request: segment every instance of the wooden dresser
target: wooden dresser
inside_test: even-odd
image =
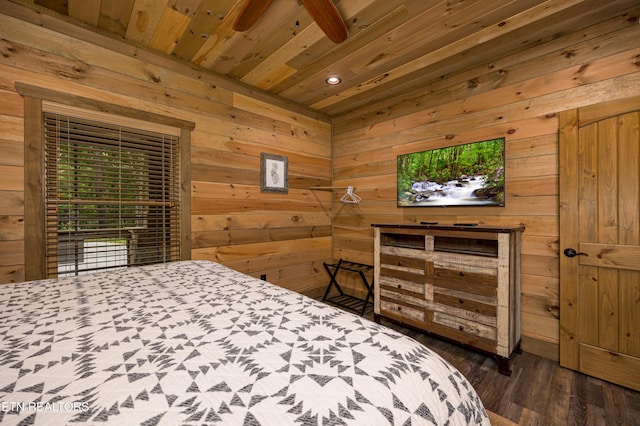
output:
[[[500,373],[511,375],[510,356],[520,343],[520,244],[523,227],[513,227],[400,224],[373,224],[375,237],[374,317],[377,322],[384,317],[492,355],[496,358]]]

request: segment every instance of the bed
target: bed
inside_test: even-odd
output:
[[[233,425],[389,425],[430,424],[443,425],[490,424],[476,391],[459,371],[420,343],[381,325],[209,261],[184,261],[81,276],[4,285],[0,289],[0,424],[38,424]]]

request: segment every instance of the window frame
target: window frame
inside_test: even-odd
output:
[[[191,259],[191,197],[190,144],[191,132],[195,127],[195,123],[188,121],[82,97],[16,82],[16,90],[24,97],[25,185],[25,260],[25,281],[46,278],[45,218],[44,203],[44,182],[43,111],[59,105],[62,110],[72,110],[77,113],[84,111],[95,120],[101,117],[107,122],[131,126],[132,120],[145,123],[148,130],[155,127],[172,128],[179,133],[180,206],[180,260]]]

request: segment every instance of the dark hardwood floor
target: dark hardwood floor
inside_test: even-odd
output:
[[[512,375],[508,376],[498,373],[496,362],[493,358],[404,327],[396,323],[382,319],[381,323],[410,336],[433,350],[461,371],[470,381],[477,391],[486,408],[507,419],[521,425],[640,425],[640,392],[635,391],[563,368],[555,361],[525,352],[513,355],[511,363]],[[373,309],[369,307],[364,316],[369,319],[373,320]]]

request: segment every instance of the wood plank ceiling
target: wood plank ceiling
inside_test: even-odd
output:
[[[275,0],[254,26],[246,32],[237,32],[231,27],[247,0],[11,0],[32,7],[43,13],[56,15],[82,26],[179,59],[333,116],[360,111],[374,103],[385,101],[390,105],[403,101],[410,102],[412,89],[435,83],[444,76],[485,65],[488,75],[506,71],[492,69],[492,61],[552,40],[561,35],[588,27],[598,22],[621,15],[637,20],[638,0],[341,0],[334,1],[350,32],[347,40],[337,45],[326,37],[297,0]],[[335,86],[326,85],[325,78],[336,75],[342,79],[342,84]],[[480,76],[470,76],[466,84],[478,84]],[[570,55],[559,50],[559,55]]]

